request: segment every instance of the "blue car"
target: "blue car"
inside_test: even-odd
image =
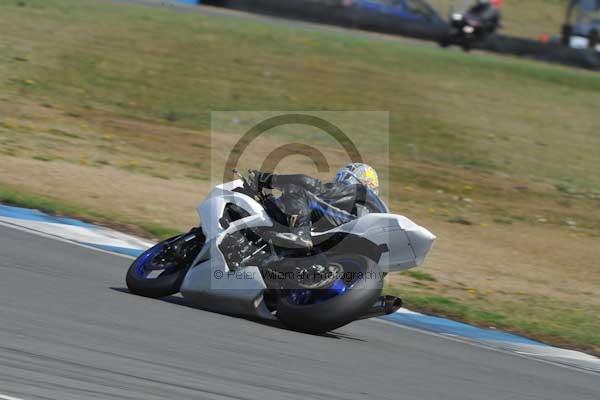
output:
[[[430,5],[424,0],[202,0],[201,4],[206,4],[283,17],[356,28],[386,33],[396,34],[438,41],[448,33],[448,25]]]
[[[437,23],[443,20],[434,9],[429,4],[422,0],[348,0],[344,2],[347,6],[352,6],[358,9],[362,9],[381,14],[414,21],[431,22]]]

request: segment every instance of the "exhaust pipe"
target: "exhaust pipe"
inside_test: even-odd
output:
[[[402,300],[395,296],[385,295],[387,296],[381,296],[371,307],[365,314],[358,318],[359,320],[366,319],[391,314],[399,310],[402,306]]]

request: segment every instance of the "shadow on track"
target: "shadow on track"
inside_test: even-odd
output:
[[[301,333],[288,328],[278,321],[272,321],[255,318],[250,318],[246,316],[222,313],[221,315],[225,315],[246,320],[262,325],[278,329],[300,333]],[[197,310],[219,314],[211,310],[205,309],[201,307],[189,304],[183,297],[173,295],[156,299],[147,299],[160,301],[185,307]],[[323,334],[315,335],[305,334],[308,335],[340,340],[344,339],[353,341],[366,342],[365,340],[340,333],[333,333],[329,332]],[[127,288],[117,287],[110,287],[111,290],[125,294],[134,295]]]

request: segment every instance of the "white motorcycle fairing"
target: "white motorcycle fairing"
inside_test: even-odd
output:
[[[203,248],[186,275],[182,284],[181,292],[184,297],[204,308],[219,312],[260,318],[275,319],[264,303],[263,292],[267,287],[260,273],[258,266],[246,266],[235,271],[230,269],[219,247],[225,237],[237,231],[252,227],[273,227],[273,222],[261,204],[249,196],[233,190],[244,186],[241,179],[215,187],[198,208],[206,241]],[[368,214],[328,231],[313,234],[316,240],[322,235],[337,233],[350,234],[370,241],[383,250],[379,262],[382,272],[400,271],[421,265],[436,237],[426,229],[401,216],[390,214]],[[231,203],[248,212],[249,216],[223,225],[222,220],[226,206]]]

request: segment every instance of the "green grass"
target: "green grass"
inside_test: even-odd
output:
[[[36,155],[32,157],[35,160],[44,161],[49,162],[47,161],[52,161],[52,158],[42,155]]]
[[[49,132],[48,133],[56,136],[63,137],[79,139],[83,138],[79,135],[71,133],[58,129],[51,129],[47,131]]]
[[[561,305],[548,298],[535,301],[520,301],[514,300],[510,305],[510,312],[503,310],[484,299],[467,301],[436,295],[427,295],[406,289],[399,290],[393,287],[385,286],[386,293],[402,297],[406,307],[419,310],[425,313],[443,316],[486,328],[497,328],[567,347],[575,347],[594,352],[600,345],[600,337],[596,334],[600,326],[594,318],[594,312],[599,310],[577,308],[572,310],[567,310]]]
[[[487,311],[483,311],[476,307],[474,307],[456,300],[441,296],[436,296],[410,295],[405,298],[408,306],[426,312],[430,312],[473,323],[480,325],[497,327],[504,326],[504,322],[507,318],[505,315]]]
[[[68,0],[29,0],[23,8],[13,0],[0,4],[2,24],[0,32],[7,42],[0,48],[0,90],[6,95],[19,93],[23,98],[64,108],[67,115],[80,117],[96,109],[128,117],[152,118],[169,124],[203,130],[209,129],[210,110],[391,110],[393,161],[415,159],[471,169],[500,172],[559,183],[567,179],[583,190],[600,190],[600,175],[581,176],[581,169],[600,169],[600,162],[595,150],[600,147],[600,136],[593,134],[600,122],[597,112],[600,75],[525,61],[474,54],[467,57],[460,53],[334,33],[263,25],[254,21],[182,14],[152,8],[117,6]],[[109,25],[88,30],[98,20],[111,21]],[[48,35],[60,46],[43,45]],[[555,163],[556,158],[569,158],[569,164]],[[121,39],[135,36],[135,42]],[[28,46],[32,40],[41,45]]]
[[[431,275],[425,272],[424,272],[417,270],[409,270],[402,273],[402,275],[418,280],[423,281],[425,281],[436,282],[437,280]]]
[[[152,238],[163,239],[179,234],[180,231],[157,224],[150,223],[134,220],[128,217],[116,213],[112,214],[105,213],[101,213],[91,209],[85,208],[46,196],[28,193],[2,185],[0,185],[0,204],[12,205],[31,209],[35,209],[53,215],[66,216],[78,218],[86,221],[97,222],[127,230],[137,227],[136,233]]]
[[[148,233],[152,237],[160,239],[166,239],[183,233],[179,230],[163,226],[159,224],[151,223],[143,223],[141,222],[136,224],[138,226]]]

